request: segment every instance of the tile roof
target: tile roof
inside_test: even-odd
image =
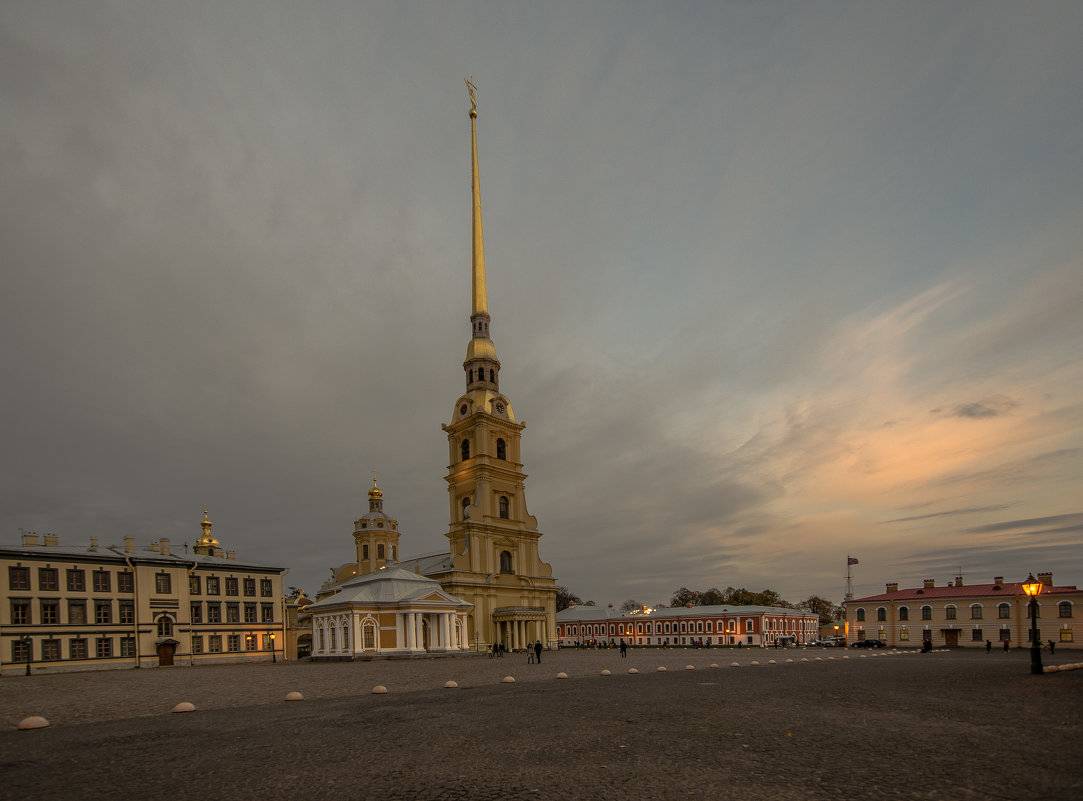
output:
[[[959,598],[992,597],[1009,597],[1025,595],[1021,582],[1006,582],[1002,584],[991,584],[905,588],[892,592],[887,592],[855,599],[844,603],[849,604],[905,600]],[[1043,587],[1042,594],[1050,594],[1080,592],[1075,586],[1064,585]]]

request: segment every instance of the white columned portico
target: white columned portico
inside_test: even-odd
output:
[[[395,616],[396,632],[395,642],[397,648],[401,650],[405,647],[404,634],[404,613],[398,611]]]

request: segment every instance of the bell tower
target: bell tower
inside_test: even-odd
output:
[[[399,559],[398,546],[399,538],[398,521],[385,514],[383,508],[383,492],[378,488],[374,474],[372,487],[368,493],[369,512],[356,520],[353,535],[356,546],[357,575],[370,573],[389,565],[394,565]]]
[[[537,520],[527,510],[524,473],[520,455],[521,434],[526,425],[516,419],[510,401],[499,389],[500,362],[490,335],[491,318],[488,309],[478,160],[476,87],[471,80],[466,81],[471,98],[472,226],[471,336],[463,363],[466,392],[456,400],[449,423],[442,426],[448,437],[449,454],[448,483],[450,523],[447,535],[450,544],[451,571],[439,579],[447,592],[474,604],[472,638],[483,644],[502,641],[509,647],[523,647],[527,641],[541,640],[545,645],[555,640],[555,584],[550,566],[539,557]]]

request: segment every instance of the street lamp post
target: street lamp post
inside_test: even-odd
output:
[[[276,637],[273,633],[268,636],[270,636],[272,652],[272,663],[275,664],[277,660],[276,659],[276,650],[275,643]]]
[[[23,635],[20,639],[24,646],[26,653],[26,669],[25,676],[31,676],[31,663],[32,657],[31,644],[32,646],[31,638],[27,635]]]
[[[1037,596],[1041,593],[1043,586],[1041,582],[1035,580],[1033,574],[1029,574],[1022,586],[1023,590],[1029,598],[1029,611],[1031,623],[1031,674],[1043,674],[1044,670],[1041,659],[1041,650],[1037,622],[1037,615],[1038,609]]]

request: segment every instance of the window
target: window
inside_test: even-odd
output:
[[[94,592],[111,592],[111,582],[110,573],[105,570],[95,570],[92,574]]]
[[[88,659],[88,640],[84,638],[74,638],[69,640],[69,659]]]
[[[746,633],[754,633],[755,629],[754,624],[754,619],[746,619],[745,626]],[[751,642],[751,640],[748,641]]]
[[[464,520],[469,519],[470,515],[469,516],[470,498],[468,497],[463,498],[461,503],[462,511],[462,519]]]
[[[898,617],[900,621],[908,621],[909,617],[909,612],[908,607],[898,607]]]
[[[208,638],[208,653],[221,653],[222,647],[221,635],[210,635]]]
[[[957,619],[957,608],[953,605],[949,605],[945,607],[945,619],[949,620],[953,620]]]
[[[369,546],[366,542],[362,547],[362,559],[366,561],[369,557]]]
[[[274,605],[271,603],[263,603],[260,605],[261,609],[261,622],[267,623],[270,622],[274,622]]]
[[[502,460],[506,460],[506,443],[502,438],[498,438],[496,442],[496,455],[498,459]]]
[[[30,572],[28,567],[12,566],[9,569],[9,588],[12,590],[30,590]]]
[[[932,620],[932,610],[930,606],[926,605],[921,607],[921,620]]]
[[[86,600],[69,600],[68,604],[69,614],[69,624],[76,625],[81,625],[86,624],[87,620],[86,607]]]
[[[235,634],[227,635],[227,652],[240,652],[240,635]]]
[[[40,602],[41,624],[55,624],[59,623],[59,600],[55,599],[42,599]]]
[[[38,572],[39,576],[39,591],[56,591],[59,589],[58,568],[39,568]]]
[[[208,576],[206,580],[206,589],[208,595],[220,595],[220,578],[213,576]]]
[[[272,583],[271,579],[260,579],[260,597],[272,597],[273,595]]]
[[[97,658],[112,658],[112,638],[98,638],[96,641],[96,654]]]
[[[254,651],[258,650],[258,636],[254,634],[247,634],[245,637],[245,651]]]
[[[30,613],[30,601],[23,599],[13,599],[11,602],[11,624],[28,624],[31,622]]]
[[[898,636],[901,641],[909,641],[909,629],[904,628],[899,631]]]
[[[886,621],[886,608],[880,606],[877,610],[877,621],[881,622]]]
[[[203,639],[202,635],[193,635],[191,639],[191,650],[192,654],[199,654],[203,653]]]
[[[1058,604],[1058,616],[1061,618],[1072,618],[1072,604],[1068,601],[1063,601]]]
[[[68,591],[74,591],[81,592],[85,591],[85,571],[81,569],[69,569],[67,572],[67,587]]]
[[[171,594],[171,577],[169,573],[163,572],[155,574],[155,591],[159,594]]]
[[[461,460],[465,461],[470,458],[470,447],[469,440],[463,439],[461,445]]]
[[[362,628],[362,636],[363,648],[368,650],[375,649],[375,644],[376,626],[374,622],[366,622]]]
[[[1073,630],[1070,628],[1062,628],[1059,632],[1059,642],[1073,642]]]
[[[686,622],[682,621],[680,624],[680,629],[681,633],[687,633],[687,626]]]
[[[998,605],[998,619],[1010,619],[1010,605],[1007,603],[1002,603]]]
[[[226,623],[236,623],[240,622],[239,613],[239,603],[235,602],[230,602],[226,604]]]
[[[975,628],[972,632],[972,641],[977,642],[984,642],[983,630],[979,628]]]
[[[510,552],[505,550],[500,553],[500,573],[510,574],[513,573],[512,564],[512,558]]]
[[[1010,629],[1004,628],[1000,628],[998,636],[998,641],[1003,642],[1010,641],[1011,638]]]
[[[190,618],[192,624],[203,623],[202,616],[203,606],[201,602],[191,602],[190,607]]]
[[[502,519],[509,519],[509,499],[505,496],[501,496],[499,499],[499,517]]]
[[[207,602],[207,623],[221,623],[221,605],[217,602]]]
[[[347,624],[343,624],[342,629],[342,647],[344,650],[348,650],[350,641],[349,632],[349,628]]]
[[[201,577],[197,575],[189,575],[189,593],[192,595],[201,595]]]
[[[131,636],[120,637],[120,657],[136,657],[135,638]]]
[[[129,624],[134,623],[135,619],[134,612],[134,602],[130,600],[118,600],[119,615],[118,619],[121,624]]]
[[[970,606],[971,618],[973,620],[978,620],[982,619],[983,611],[983,607],[979,604],[975,604]]]
[[[256,580],[253,578],[245,578],[243,581],[243,592],[246,597],[254,597],[256,594]]]
[[[239,592],[238,578],[232,577],[227,577],[225,580],[225,592],[226,596],[238,596]]]
[[[397,559],[396,554],[396,546],[392,545],[390,547],[390,557],[393,562]]]
[[[98,624],[112,624],[112,605],[110,600],[95,600],[95,622]]]
[[[489,381],[495,383],[495,373],[494,369],[490,368],[489,373]],[[498,410],[503,410],[499,408],[499,403],[498,406]]]
[[[257,609],[255,603],[244,603],[244,622],[249,623],[255,623],[257,620]]]
[[[130,571],[123,571],[118,574],[118,592],[127,593],[134,593],[134,573]]]
[[[856,611],[856,620],[860,622],[864,622],[866,618],[865,617],[865,610],[862,608],[858,608]]]
[[[336,641],[336,630],[333,626],[329,629],[330,647],[331,650],[337,650]]]
[[[713,631],[712,625],[712,621],[706,621],[706,631],[709,633]]]
[[[383,543],[379,543],[381,544],[377,544],[377,559],[381,560],[385,559],[385,547]]]
[[[42,641],[42,653],[41,657],[42,661],[57,661],[61,659],[60,650],[60,640],[56,639],[46,639]]]
[[[157,623],[158,635],[160,637],[171,637],[173,634],[173,619],[166,615],[164,615],[159,618]]]
[[[697,633],[702,633],[703,631],[703,623],[702,621],[698,621],[696,625],[696,629]]]
[[[32,658],[32,641],[19,639],[12,641],[12,662],[29,662]]]

